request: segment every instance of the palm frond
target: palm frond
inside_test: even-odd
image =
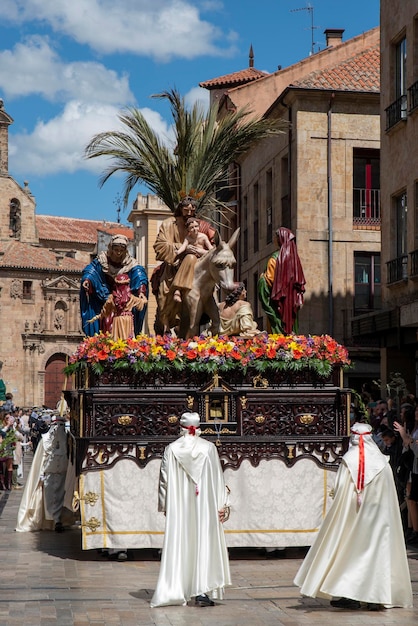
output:
[[[118,171],[126,174],[123,186],[123,200],[126,208],[131,192],[138,183],[142,183],[174,212],[182,193],[193,189],[204,194],[197,211],[201,214],[204,205],[216,206],[222,212],[228,208],[215,197],[215,190],[224,184],[227,167],[255,143],[274,133],[281,132],[281,127],[274,121],[254,117],[248,109],[230,112],[219,119],[217,106],[212,106],[206,113],[198,102],[188,110],[178,91],[174,89],[153,97],[168,99],[171,108],[175,146],[172,150],[155,132],[138,109],[129,109],[118,117],[125,130],[103,132],[93,137],[85,149],[85,158],[107,157],[111,163],[102,173],[98,183],[102,186]]]

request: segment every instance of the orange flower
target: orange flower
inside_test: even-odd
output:
[[[293,349],[292,355],[295,360],[298,360],[304,356],[303,351],[302,351],[298,349]]]
[[[271,361],[294,362],[299,361],[298,369],[303,368],[309,359],[312,366],[316,367],[318,361],[326,363],[330,366],[350,364],[348,350],[329,335],[316,336],[292,335],[268,335],[264,333],[250,339],[223,336],[207,337],[202,335],[184,340],[167,336],[150,336],[142,334],[126,340],[114,341],[108,333],[85,338],[69,361],[73,371],[78,363],[87,363],[104,365],[125,362],[129,367],[138,362],[147,362],[158,371],[160,360],[162,367],[164,359],[169,362],[187,359],[203,371],[208,363],[219,361],[220,368],[227,367],[237,368],[254,364],[258,360],[262,362]]]

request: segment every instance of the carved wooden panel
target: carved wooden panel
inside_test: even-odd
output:
[[[179,431],[179,416],[187,409],[183,401],[163,401],[156,403],[140,403],[131,402],[109,403],[94,403],[94,423],[92,436],[102,437],[151,436],[177,436]]]
[[[244,460],[250,462],[253,467],[257,467],[262,460],[274,459],[283,461],[288,467],[292,467],[299,460],[309,458],[315,462],[318,466],[327,469],[336,469],[342,456],[346,450],[346,442],[339,439],[333,439],[321,441],[300,441],[284,440],[280,441],[250,440],[244,441],[240,440],[230,441],[223,437],[217,447],[221,462],[224,469],[228,468],[237,470]],[[170,439],[154,441],[112,441],[90,442],[90,446],[83,450],[83,458],[79,459],[81,471],[96,471],[113,467],[119,460],[124,459],[132,460],[140,467],[145,467],[149,461],[162,458],[166,445],[170,444]]]
[[[307,435],[337,435],[336,411],[329,399],[315,397],[307,399],[301,402],[292,398],[281,396],[277,398],[248,399],[246,408],[241,411],[242,429],[242,435],[262,435],[279,436],[296,435],[300,436]]]
[[[291,466],[302,458],[310,458],[321,467],[336,468],[348,442],[350,391],[340,389],[329,383],[320,385],[304,382],[299,385],[276,386],[261,377],[250,385],[244,378],[224,381],[219,377],[197,376],[195,380],[189,379],[187,384],[171,384],[171,379],[160,389],[156,389],[155,384],[146,385],[142,377],[139,387],[130,373],[118,370],[99,377],[84,376],[84,387],[67,393],[66,398],[71,408],[71,428],[76,440],[77,470],[90,471],[111,467],[121,459],[128,458],[143,468],[151,459],[161,458],[165,447],[179,435],[179,418],[184,411],[197,410],[201,416],[201,429],[204,436],[215,442],[223,465],[236,470],[245,459],[256,467],[262,459],[279,459]],[[92,380],[101,384],[91,387]]]

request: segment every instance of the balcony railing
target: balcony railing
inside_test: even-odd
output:
[[[410,276],[417,277],[418,277],[418,250],[415,250],[410,253]]]
[[[380,212],[380,189],[375,189],[353,188],[353,221],[354,225],[376,226],[380,226],[381,221]]]
[[[389,284],[397,282],[404,280],[407,280],[408,276],[407,270],[408,264],[408,255],[403,255],[386,263],[387,267],[387,283]]]
[[[406,94],[404,94],[385,109],[386,115],[386,130],[389,130],[391,128],[401,120],[406,119],[407,115],[407,98]]]
[[[409,95],[409,110],[411,111],[418,107],[418,81],[417,81],[408,89]]]

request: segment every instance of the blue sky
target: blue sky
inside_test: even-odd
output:
[[[37,203],[37,213],[53,215],[116,220],[118,201],[123,179],[115,176],[100,189],[97,181],[105,164],[98,159],[87,161],[83,158],[84,147],[95,133],[117,128],[119,112],[127,107],[138,106],[157,132],[169,135],[171,122],[166,103],[150,96],[175,87],[191,102],[197,99],[208,100],[208,92],[197,87],[200,82],[248,67],[249,46],[253,45],[256,68],[270,72],[297,62],[310,54],[313,40],[315,52],[325,47],[324,29],[344,28],[344,41],[379,25],[379,0],[257,0],[91,0],[0,0],[0,94],[7,112],[15,121],[9,129],[9,173],[22,185],[27,180]],[[125,224],[129,210],[121,212],[121,221]],[[135,198],[132,193],[130,206]]]

